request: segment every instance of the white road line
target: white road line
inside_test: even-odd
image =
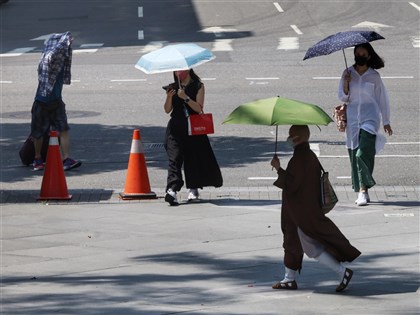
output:
[[[98,48],[103,46],[105,44],[103,43],[87,43],[89,44],[84,44],[80,45],[80,48],[96,48],[94,47]]]
[[[110,80],[110,82],[144,82],[148,80],[146,79],[114,79]]]
[[[214,81],[217,79],[215,78],[201,78],[202,81]]]
[[[280,6],[278,2],[273,2],[273,4],[277,10],[281,13],[285,12],[284,11],[281,6]]]
[[[138,38],[139,40],[143,40],[144,38],[144,31],[140,30],[138,32]]]
[[[277,50],[292,50],[299,49],[299,41],[298,37],[281,37],[279,40],[279,44],[277,48]]]
[[[409,2],[410,6],[411,5],[419,11],[420,11],[420,5],[419,7],[416,3],[412,2]]]
[[[411,36],[410,39],[411,37],[412,44],[414,48],[420,48],[420,36]]]
[[[301,35],[304,33],[295,25],[290,25],[293,30],[299,35]]]
[[[0,57],[14,57],[19,56],[23,54],[33,50],[37,48],[38,47],[25,47],[21,48],[17,48],[13,50],[3,54],[0,54]]]
[[[0,84],[11,84],[14,82],[10,81],[0,81]]]
[[[340,179],[349,179],[352,177],[350,176],[338,176],[335,178]]]
[[[152,42],[151,42],[144,47],[141,52],[143,53],[147,53],[158,49],[162,48],[165,43],[167,43],[167,41],[154,41]]]
[[[277,77],[268,77],[264,78],[244,78],[247,80],[278,80],[281,78]]]
[[[141,18],[143,17],[143,7],[138,7],[138,17]]]
[[[384,76],[380,77],[383,79],[414,79],[414,76]],[[340,77],[312,77],[312,79],[317,80],[338,80],[342,78]]]
[[[233,40],[231,39],[216,39],[213,45],[212,51],[233,51],[231,44]]]
[[[73,49],[73,54],[89,53],[95,53],[99,50],[97,49],[75,49],[74,51]]]
[[[384,214],[385,217],[414,217],[414,213],[387,213],[389,214]]]
[[[388,142],[385,144],[390,145],[411,145],[420,144],[420,142]]]
[[[275,180],[278,178],[276,177],[248,177],[248,180]]]
[[[310,148],[316,155],[318,158],[320,155],[320,149],[319,144],[315,143],[310,143]]]
[[[376,158],[413,158],[420,157],[420,155],[412,155],[408,154],[406,155],[375,155]],[[322,155],[321,158],[349,158],[349,156],[347,155]]]

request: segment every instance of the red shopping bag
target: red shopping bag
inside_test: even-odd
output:
[[[191,135],[196,135],[213,134],[214,132],[213,118],[211,113],[203,113],[201,114],[193,114],[189,115],[188,120],[188,134]]]

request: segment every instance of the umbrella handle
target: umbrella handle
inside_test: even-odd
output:
[[[277,148],[278,134],[278,125],[276,125],[276,135],[275,148],[275,152],[273,153],[277,154]]]

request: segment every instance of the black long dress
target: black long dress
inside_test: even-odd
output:
[[[188,136],[188,124],[186,116],[186,110],[190,114],[197,114],[184,101],[175,94],[172,100],[173,109],[171,113],[171,118],[168,123],[166,131],[165,142],[165,148],[169,159],[168,168],[167,185],[166,189],[171,189],[178,192],[184,184],[182,176],[182,165],[184,168],[186,188],[201,188],[208,186],[220,187],[224,184],[220,169],[212,149],[207,135]],[[185,92],[192,100],[196,101],[196,96],[198,91],[201,87],[202,83],[198,81],[191,81],[185,88]],[[173,82],[172,86],[177,89],[177,85]]]

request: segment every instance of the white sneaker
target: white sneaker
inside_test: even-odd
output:
[[[169,203],[172,207],[173,206],[179,205],[177,198],[177,193],[171,189],[168,189],[165,196],[165,201]]]
[[[189,190],[188,201],[197,200],[199,198],[199,194],[198,189],[191,189]]]
[[[356,201],[357,206],[363,206],[367,205],[368,201],[367,200],[367,193],[365,192],[359,192],[358,199]]]
[[[370,203],[370,197],[367,191],[366,193],[365,191],[367,203]],[[358,199],[355,200],[355,204],[357,204],[359,199],[359,197],[358,195]]]

